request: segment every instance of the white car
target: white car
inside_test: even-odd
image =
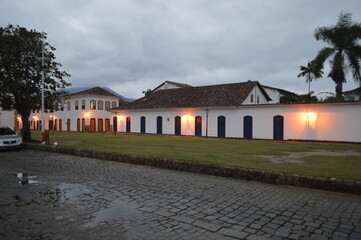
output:
[[[0,127],[0,149],[14,149],[21,148],[22,146],[22,139],[18,136],[16,132],[14,132],[11,128],[7,127]]]

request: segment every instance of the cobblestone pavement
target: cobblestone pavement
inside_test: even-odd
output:
[[[0,152],[0,239],[222,239],[361,239],[361,196],[283,186],[271,185],[248,181],[207,176],[99,160],[28,150]],[[29,175],[22,178],[19,173],[25,173]]]

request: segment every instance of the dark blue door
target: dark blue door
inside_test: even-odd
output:
[[[175,119],[175,135],[181,135],[181,118],[180,116],[176,116]]]
[[[131,130],[131,119],[132,118],[128,117],[126,119],[126,132],[130,132]]]
[[[274,116],[273,121],[273,139],[276,140],[283,140],[284,138],[284,118],[283,116],[277,115],[278,116]]]
[[[117,132],[117,117],[115,117],[117,116],[113,117],[113,128],[114,132]],[[85,128],[85,121],[84,119],[83,128],[83,132]]]
[[[225,125],[226,125],[225,121],[225,117],[223,116],[219,116],[218,119],[218,137],[225,137]]]
[[[202,118],[199,116],[198,115],[195,119],[195,136],[202,136]]]
[[[244,118],[243,131],[245,140],[246,139],[252,139],[253,137],[253,120],[252,116],[245,116]]]
[[[159,116],[157,118],[157,134],[162,134],[162,118],[163,117]]]
[[[141,128],[141,133],[145,133],[146,131],[145,122],[146,120],[144,116],[142,116],[140,120],[142,121],[140,122]]]

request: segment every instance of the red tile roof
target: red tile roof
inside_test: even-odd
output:
[[[267,100],[271,100],[260,84],[256,81],[248,81],[248,82],[229,84],[216,85],[196,87],[190,87],[171,89],[158,90],[144,97],[132,102],[111,110],[134,109],[146,109],[169,108],[180,108],[203,107],[213,107],[240,106],[254,88],[256,85],[260,88]]]
[[[92,88],[78,92],[77,92],[70,94],[70,96],[75,95],[98,95],[105,96],[120,97],[100,87],[95,87],[93,88]]]

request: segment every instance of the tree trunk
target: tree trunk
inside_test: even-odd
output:
[[[340,80],[340,82],[337,82],[336,85],[335,89],[336,93],[336,100],[338,101],[342,101],[344,100],[343,95],[343,84]]]
[[[31,139],[30,123],[29,120],[30,113],[21,113],[22,120],[23,124],[21,132],[22,136],[22,140],[25,142],[29,142]]]

